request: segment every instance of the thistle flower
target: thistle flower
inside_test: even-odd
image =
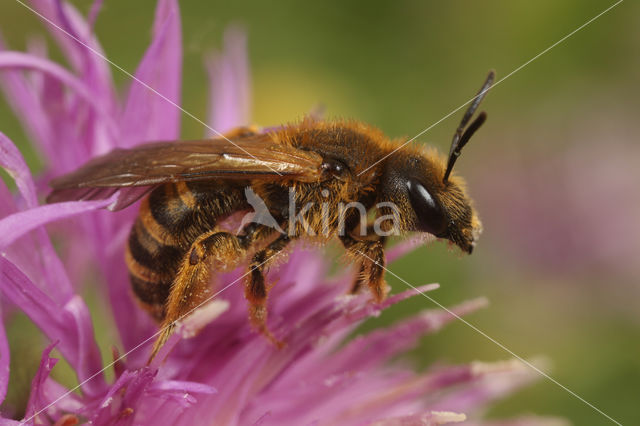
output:
[[[47,166],[42,176],[35,182],[14,143],[0,133],[0,166],[10,174],[17,188],[15,196],[0,182],[0,290],[6,315],[17,309],[25,313],[50,340],[33,381],[25,413],[2,413],[24,421],[4,419],[6,424],[75,424],[76,420],[97,424],[327,424],[430,425],[464,421],[466,415],[479,416],[490,401],[508,394],[532,379],[532,373],[514,362],[434,367],[419,375],[404,363],[388,361],[411,348],[419,337],[439,330],[445,324],[484,305],[483,299],[466,302],[449,310],[429,310],[386,329],[349,339],[358,324],[389,306],[419,293],[413,289],[395,294],[379,307],[368,303],[366,295],[346,296],[354,271],[327,278],[328,264],[319,251],[297,246],[291,252],[287,263],[269,272],[269,281],[278,283],[272,292],[270,325],[288,344],[277,350],[249,327],[241,286],[241,270],[216,276],[217,297],[184,320],[151,365],[145,364],[156,327],[132,299],[122,254],[124,242],[136,211],[134,207],[115,214],[101,210],[114,200],[39,205],[48,177],[70,171],[97,154],[151,140],[171,140],[179,137],[180,100],[181,54],[180,18],[176,0],[158,0],[152,41],[135,73],[135,78],[120,99],[91,27],[102,2],[96,2],[87,20],[65,1],[32,1],[31,6],[51,23],[46,25],[71,66],[69,70],[47,59],[43,44],[32,41],[28,53],[10,51],[0,44],[0,82],[7,98]],[[248,122],[248,70],[243,35],[235,29],[227,34],[224,51],[207,61],[212,87],[209,122],[220,131]],[[87,305],[79,293],[89,271],[113,318],[118,339],[113,363],[104,364],[97,346]],[[78,377],[79,393],[66,388],[49,376],[57,361],[52,355],[54,348],[68,361]],[[3,323],[0,323],[0,401],[4,399],[10,381],[8,344]],[[48,229],[64,237],[59,251],[55,251],[44,225],[64,219]],[[390,263],[410,246],[401,246],[388,253]],[[523,419],[504,424],[539,424],[540,419]],[[104,376],[103,366],[115,372],[112,382]],[[436,284],[419,287],[422,292],[435,290]]]

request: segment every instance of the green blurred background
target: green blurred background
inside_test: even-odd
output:
[[[523,358],[546,356],[552,363],[552,377],[623,424],[640,424],[640,347],[639,276],[640,206],[635,185],[640,183],[639,126],[640,3],[625,1],[494,88],[483,104],[490,116],[455,168],[467,178],[486,230],[472,257],[462,257],[440,243],[415,251],[391,266],[392,271],[414,285],[439,281],[443,288],[429,295],[446,306],[479,296],[488,296],[491,306],[466,319]],[[326,106],[327,115],[354,118],[379,126],[387,135],[412,137],[470,99],[492,67],[500,79],[614,3],[610,1],[426,1],[218,2],[181,2],[184,44],[183,108],[202,118],[206,117],[206,77],[202,63],[203,54],[220,46],[223,32],[230,23],[242,24],[248,32],[253,88],[253,118],[260,125],[274,125],[299,118],[319,103]],[[97,23],[97,34],[110,59],[132,73],[149,42],[155,0],[107,0]],[[496,405],[488,415],[499,417],[527,413],[565,417],[578,425],[612,424],[604,417],[552,382],[544,379]],[[422,368],[436,361],[459,362],[508,359],[511,355],[459,321],[436,335],[426,338],[411,355]],[[34,327],[19,317],[10,324],[12,351],[21,361],[12,365],[13,397],[18,382],[28,387],[42,346],[33,347]],[[45,33],[39,21],[27,10],[11,0],[1,2],[0,28],[10,47],[23,50],[28,36]],[[0,124],[4,132],[21,146],[34,170],[40,168],[24,134],[5,103],[0,103]],[[460,116],[459,111],[418,139],[446,151]],[[380,326],[434,305],[425,298],[416,297],[389,311],[363,328]],[[183,137],[197,138],[205,132],[200,124],[183,115]],[[395,293],[406,289],[402,282],[387,274]],[[115,81],[124,86],[128,77],[114,70]],[[81,10],[87,11],[90,1],[74,1]],[[108,336],[102,336],[101,346],[108,349]]]

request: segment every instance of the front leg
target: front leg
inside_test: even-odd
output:
[[[358,292],[362,286],[366,284],[369,288],[375,301],[379,303],[385,299],[389,291],[389,288],[384,279],[384,270],[385,264],[384,247],[385,237],[377,236],[374,238],[364,237],[364,239],[358,239],[350,235],[345,235],[340,238],[349,255],[354,258],[359,266],[359,272],[355,280],[351,290],[352,294]]]
[[[267,300],[269,288],[265,284],[264,272],[274,257],[286,247],[291,240],[288,235],[283,234],[265,248],[254,255],[249,267],[249,276],[245,286],[245,297],[249,303],[249,318],[252,325],[272,343],[278,347],[282,347],[283,343],[274,337],[268,328],[266,323],[268,314],[267,305]]]

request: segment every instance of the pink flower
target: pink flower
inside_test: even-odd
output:
[[[240,270],[215,277],[219,295],[184,321],[151,366],[145,366],[156,326],[131,298],[122,247],[137,209],[132,208],[116,213],[100,210],[113,200],[39,205],[48,178],[74,169],[95,155],[153,140],[170,140],[179,138],[180,100],[181,56],[180,16],[176,0],[159,0],[153,30],[153,39],[135,73],[135,78],[121,98],[114,87],[109,67],[91,28],[102,2],[96,1],[88,21],[65,1],[31,1],[32,7],[53,24],[46,24],[72,68],[67,69],[47,59],[44,45],[32,41],[28,53],[10,51],[0,44],[0,84],[47,167],[42,176],[35,182],[17,149],[7,137],[0,133],[0,164],[14,179],[17,189],[15,196],[0,182],[0,289],[6,314],[18,308],[31,318],[52,343],[43,352],[40,368],[33,380],[26,413],[3,413],[31,424],[71,424],[77,419],[95,424],[330,424],[429,425],[464,421],[466,415],[478,417],[489,403],[533,379],[531,371],[514,362],[434,367],[419,375],[406,365],[388,361],[411,348],[421,336],[437,331],[456,317],[443,310],[428,311],[388,328],[347,340],[358,324],[394,303],[418,294],[414,289],[392,296],[381,306],[372,306],[365,296],[346,296],[354,272],[349,270],[335,278],[327,278],[328,264],[319,251],[295,247],[286,264],[271,271],[269,279],[278,283],[272,292],[270,325],[288,344],[279,351],[249,328],[242,292]],[[249,83],[244,34],[236,30],[228,31],[223,52],[207,61],[211,82],[210,126],[222,132],[247,121]],[[80,284],[90,271],[111,312],[120,342],[114,344],[126,357],[105,365],[99,354],[87,305],[80,296]],[[71,392],[48,376],[58,361],[50,356],[55,347],[77,373],[80,392]],[[0,322],[0,402],[10,381],[8,341]],[[483,300],[474,300],[450,309],[459,316],[485,305]],[[66,218],[50,227],[53,234],[64,236],[59,255],[54,249],[44,225]],[[113,368],[115,379],[107,382],[102,367]],[[402,253],[404,246],[389,252],[389,262]],[[436,284],[420,287],[424,292],[436,289]],[[527,425],[529,420],[521,419],[509,424]]]

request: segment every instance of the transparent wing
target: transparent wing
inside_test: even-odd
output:
[[[47,198],[47,202],[105,199],[117,192],[121,193],[114,209],[120,209],[134,202],[148,192],[152,187],[163,183],[183,181],[196,181],[216,179],[233,179],[248,180],[263,179],[274,180],[289,179],[309,182],[319,179],[322,160],[318,154],[275,143],[269,134],[250,134],[233,140],[217,139],[150,143],[126,150],[118,149],[92,160],[77,170],[53,180],[51,184],[53,191]]]

